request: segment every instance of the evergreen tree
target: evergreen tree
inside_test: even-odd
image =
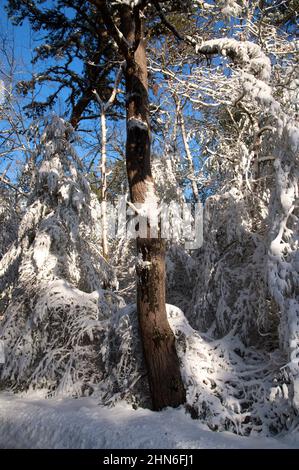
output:
[[[33,63],[38,65],[39,71],[29,80],[19,82],[19,90],[25,95],[44,84],[50,85],[54,91],[48,94],[44,100],[33,99],[27,107],[29,114],[40,115],[52,108],[62,92],[66,94],[65,102],[67,106],[69,120],[75,128],[82,118],[97,117],[97,106],[94,106],[96,99],[92,90],[96,90],[105,101],[106,96],[110,96],[109,84],[111,71],[115,70],[115,63],[120,59],[116,49],[111,40],[108,36],[99,11],[95,16],[88,1],[81,1],[57,0],[51,8],[42,1],[31,1],[15,0],[7,2],[7,10],[15,25],[19,25],[28,20],[34,32],[38,32],[42,34],[41,44],[35,48]]]
[[[7,360],[1,374],[2,383],[9,384],[16,388],[34,386],[44,387],[48,390],[78,395],[91,390],[101,379],[99,344],[106,328],[106,320],[119,305],[120,300],[104,288],[115,287],[115,273],[100,253],[100,205],[95,195],[91,193],[87,182],[80,172],[81,163],[71,144],[73,131],[71,126],[60,118],[55,117],[46,125],[42,138],[41,162],[36,172],[35,187],[19,225],[16,238],[0,261],[0,290],[9,296],[3,315],[0,334],[7,350]]]

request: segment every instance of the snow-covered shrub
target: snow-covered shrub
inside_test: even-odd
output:
[[[217,340],[210,336],[200,333],[192,328],[181,310],[174,306],[167,304],[168,319],[176,337],[176,345],[180,361],[183,380],[186,388],[187,396],[186,410],[192,417],[201,419],[213,430],[229,430],[244,435],[253,435],[260,432],[267,434],[277,433],[291,425],[294,418],[294,411],[289,401],[288,393],[289,379],[284,370],[279,371],[279,366],[283,364],[282,359],[278,354],[259,352],[255,348],[246,347],[233,332]],[[101,349],[101,356],[105,369],[104,377],[95,392],[105,404],[112,405],[123,398],[134,406],[150,406],[150,399],[141,345],[138,332],[138,319],[135,305],[131,305],[115,313],[105,334]]]
[[[193,67],[192,76],[186,76],[183,71],[172,75],[172,86],[176,93],[190,99],[190,105],[205,117],[191,132],[199,134],[200,148],[206,173],[216,178],[205,206],[204,229],[204,244],[198,252],[192,255],[195,261],[197,274],[193,279],[194,286],[193,297],[186,314],[192,325],[218,341],[225,335],[234,334],[244,345],[262,349],[275,355],[279,365],[271,377],[283,375],[284,397],[298,410],[299,343],[298,250],[299,229],[298,224],[298,68],[295,62],[297,44],[282,35],[273,35],[272,28],[262,25],[265,43],[260,45],[252,41],[220,38],[204,41],[198,44],[197,51],[224,56],[224,72],[219,73],[219,68]],[[273,407],[279,415],[279,394],[272,393]],[[277,416],[272,422],[279,428]],[[283,56],[275,55],[277,51],[284,52]],[[252,393],[251,401],[258,399]],[[222,2],[230,5],[235,2]]]
[[[19,215],[13,202],[13,195],[9,191],[5,189],[0,187],[0,224],[1,228],[0,235],[0,260],[6,252],[11,243],[15,241],[17,233]]]
[[[179,171],[178,164],[169,148],[166,147],[164,155],[160,158],[157,157],[152,159],[152,169],[154,177],[156,188],[157,193],[160,201],[168,204],[173,201],[179,203],[183,203],[185,199],[180,179],[182,179],[182,175],[180,175]]]
[[[17,236],[18,225],[20,217],[19,213],[13,200],[13,195],[7,189],[0,187],[0,228],[1,226],[0,235],[0,261],[10,246],[15,240]],[[11,282],[14,276],[14,268],[13,265],[7,274],[5,284],[6,290],[3,283],[2,285],[0,281],[0,318],[10,298],[11,292]]]
[[[144,363],[142,347],[139,332],[137,313],[135,304],[131,304],[119,310],[113,314],[105,335],[101,348],[101,358],[105,372],[97,391],[104,403],[111,405],[120,399],[124,399],[130,402],[135,406],[144,406],[148,407],[151,403],[146,369]]]
[[[207,423],[212,429],[219,430],[228,429],[244,435],[254,434],[262,431],[266,434],[276,433],[290,426],[294,417],[294,411],[289,400],[288,391],[289,380],[286,374],[278,366],[282,364],[280,355],[258,351],[254,348],[244,347],[243,343],[233,331],[217,340],[208,335],[201,334],[191,328],[183,314],[180,310],[172,306],[168,306],[169,321],[176,336],[178,353],[181,361],[183,377],[187,391],[187,407],[194,417],[198,417]]]
[[[0,332],[1,339],[5,341],[6,361],[1,373],[2,384],[13,385],[16,389],[31,386],[41,386],[53,391],[78,395],[92,389],[92,384],[99,381],[101,374],[99,363],[100,338],[111,313],[122,301],[106,288],[116,285],[114,270],[100,254],[100,206],[95,196],[90,191],[89,186],[81,171],[81,163],[70,142],[73,137],[72,127],[58,117],[53,117],[46,127],[42,139],[41,163],[38,169],[35,189],[28,202],[28,206],[18,228],[17,238],[2,258],[0,264],[0,281],[1,289],[11,288],[11,300],[3,313]]]
[[[270,296],[267,284],[267,248],[260,235],[265,226],[265,220],[261,217],[254,217],[248,200],[245,201],[242,193],[236,189],[232,189],[226,193],[210,197],[206,204],[204,214],[204,244],[196,255],[196,268],[197,276],[191,304],[187,315],[192,325],[200,331],[211,330],[217,339],[233,331],[248,345],[261,346],[266,349],[272,348],[277,342],[278,310]],[[260,208],[255,207],[257,216]]]
[[[178,307],[185,312],[187,317],[190,309],[193,315],[194,310],[190,308],[190,300],[192,298],[194,287],[194,281],[196,278],[196,263],[192,256],[188,253],[186,251],[182,245],[176,244],[171,244],[166,253],[166,301]]]
[[[270,230],[268,236],[268,280],[270,292],[280,309],[280,322],[279,331],[281,348],[288,353],[288,362],[286,366],[293,384],[291,397],[295,409],[299,411],[299,265],[298,261],[299,235],[299,207],[298,203],[299,191],[298,183],[299,179],[299,124],[297,120],[285,116],[279,123],[274,154],[275,158],[274,165],[276,180],[275,190],[271,200],[269,220]]]

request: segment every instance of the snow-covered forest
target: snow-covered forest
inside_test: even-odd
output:
[[[192,447],[299,447],[299,98],[298,0],[85,0],[1,0],[0,29],[0,447],[8,447]],[[43,420],[54,428],[58,421],[61,435],[40,437]],[[122,439],[110,423],[120,419]]]

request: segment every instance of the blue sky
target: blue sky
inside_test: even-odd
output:
[[[10,56],[12,50],[16,66],[14,78],[15,82],[22,80],[30,79],[33,72],[41,71],[40,63],[35,64],[31,64],[34,48],[40,45],[43,34],[41,33],[32,32],[28,21],[26,19],[21,26],[16,26],[12,25],[11,21],[8,17],[4,5],[7,3],[6,0],[0,0],[0,35],[8,41],[8,53]],[[62,91],[56,104],[54,110],[58,115],[64,115],[66,111],[65,100],[68,92]],[[44,83],[42,87],[36,89],[39,94],[39,99],[44,96],[53,91],[54,84],[49,83]],[[6,62],[2,52],[0,50],[0,67],[7,71]],[[10,170],[10,175],[13,180],[16,176],[15,161]],[[7,162],[2,159],[0,161],[0,174],[7,165]],[[16,156],[17,163],[23,159],[22,153],[18,152]],[[75,60],[74,68],[79,67]],[[51,0],[44,5],[52,3]]]
[[[16,61],[20,63],[20,67],[23,66],[23,70],[28,73],[32,70],[30,62],[32,56],[33,40],[28,22],[26,20],[22,26],[16,27],[12,25],[10,20],[7,16],[4,6],[6,2],[4,0],[0,0],[0,27],[1,35],[5,36],[12,41],[14,49]]]
[[[2,35],[5,35],[12,43],[14,51],[16,63],[18,63],[16,80],[29,79],[31,75],[34,71],[40,71],[40,63],[32,65],[31,61],[33,54],[33,49],[41,42],[38,37],[42,38],[42,33],[32,33],[27,20],[20,26],[13,26],[8,18],[4,6],[7,0],[0,0],[0,22]],[[67,92],[62,91],[55,107],[55,112],[59,115],[65,114],[65,100]],[[44,83],[42,88],[40,88],[40,93],[39,97],[43,96],[47,96],[48,92],[52,90],[53,85],[48,83]],[[117,130],[119,134],[124,133],[125,125],[125,121],[119,121],[117,124]],[[195,154],[199,155],[200,151],[195,140],[191,138],[190,145],[195,149]],[[158,140],[153,147],[157,152],[161,151],[161,143]],[[78,66],[82,67],[82,64],[79,65],[75,59],[73,69],[78,70]],[[188,105],[187,110],[187,114],[192,113],[195,117],[194,112]],[[43,4],[50,6],[53,2],[49,0]],[[84,156],[84,151],[79,148],[79,155]],[[195,166],[198,170],[199,162],[196,158]],[[109,155],[113,157],[115,153],[110,149]],[[85,125],[96,125],[90,121]],[[18,155],[18,159],[22,159],[22,155]],[[0,161],[0,171],[1,171],[1,159]],[[51,59],[53,63],[55,61]],[[2,164],[3,169],[4,164]]]

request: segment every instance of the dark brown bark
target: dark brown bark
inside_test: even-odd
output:
[[[167,319],[165,301],[165,246],[163,240],[156,238],[150,238],[148,230],[148,238],[137,238],[137,248],[138,258],[143,261],[137,264],[137,311],[146,364],[148,369],[148,376],[152,399],[152,406],[154,410],[159,410],[167,406],[178,406],[185,402],[185,392],[180,372],[179,362],[175,347],[175,339]],[[109,8],[108,3],[104,0],[89,0],[101,14],[108,32],[115,40],[126,61],[126,66],[124,70],[126,86],[127,133],[126,156],[126,161],[131,200],[133,204],[144,202],[149,182],[153,184],[150,159],[150,131],[148,101],[148,82],[146,56],[141,19],[139,14],[138,7],[133,11],[127,6],[123,5],[119,9],[121,23],[120,27],[124,36],[120,35]],[[146,4],[145,0],[140,8]]]
[[[70,122],[75,130],[76,126],[77,127],[82,116],[82,115],[92,99],[92,92],[91,88],[88,88],[85,92],[80,98],[77,103],[73,106],[72,113],[70,120]]]
[[[82,94],[76,103],[73,103],[71,116],[70,121],[73,127],[73,128],[77,128],[85,110],[89,106],[90,102],[94,100],[94,96],[93,91],[99,89],[99,93],[105,91],[105,87],[103,91],[103,85],[106,86],[106,78],[109,74],[111,70],[112,66],[106,66],[104,70],[99,75],[98,67],[92,64],[98,64],[100,60],[102,55],[101,51],[102,51],[101,43],[106,38],[107,32],[104,27],[103,23],[100,23],[100,29],[98,33],[99,38],[98,43],[98,49],[93,55],[90,59],[91,64],[87,63],[85,67],[86,69],[86,79],[89,84],[84,90]],[[99,19],[101,16],[99,13],[98,15]],[[108,95],[110,92],[108,89]]]
[[[137,265],[137,308],[141,335],[143,346],[144,354],[148,371],[149,384],[152,398],[152,405],[154,410],[159,410],[167,406],[175,407],[185,402],[185,392],[181,377],[179,362],[175,347],[175,339],[172,331],[168,323],[165,304],[165,243],[160,239],[137,239],[137,252],[142,254],[143,261],[150,262],[150,268],[143,268]]]
[[[137,310],[141,336],[151,392],[153,410],[159,410],[167,406],[178,406],[185,402],[185,392],[181,377],[178,357],[175,348],[175,339],[167,319],[165,301],[165,246],[162,239],[148,238],[137,238],[137,255],[143,262],[137,264]],[[127,61],[125,72],[127,104],[127,130],[126,161],[131,200],[134,204],[144,202],[148,184],[153,182],[150,159],[150,130],[148,104],[148,80],[145,48],[141,30],[140,42],[136,51],[126,57]],[[121,17],[121,27],[125,37],[133,44],[136,39],[136,22],[129,7],[123,6],[120,11]]]

